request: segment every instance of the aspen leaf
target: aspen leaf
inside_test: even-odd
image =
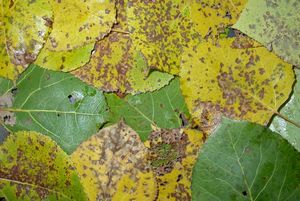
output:
[[[5,125],[10,131],[33,130],[49,136],[57,142],[67,153],[71,153],[79,144],[97,131],[106,121],[108,117],[108,110],[103,93],[85,84],[70,74],[59,72],[48,71],[37,66],[32,65],[25,71],[17,82],[15,88],[15,93],[11,94],[11,90],[7,90],[1,97],[6,97],[14,99],[7,106],[7,104],[0,108],[0,111],[9,112],[10,121],[14,120],[14,122],[8,122],[4,120]]]
[[[258,41],[264,45],[270,50],[288,62],[295,65],[300,66],[300,28],[300,16],[299,12],[300,6],[300,2],[297,0],[292,0],[288,1],[284,0],[279,0],[273,1],[269,0],[263,1],[253,0],[249,0],[245,8],[236,24],[233,27],[248,35],[250,37]]]
[[[300,199],[300,190],[299,186],[300,174],[300,155],[290,144],[279,135],[260,125],[247,122],[240,122],[224,119],[221,125],[215,133],[210,136],[204,145],[199,154],[198,160],[193,170],[192,181],[192,200],[196,201],[201,200],[205,201],[218,200],[236,200],[240,201],[253,200],[261,201],[272,200],[285,200],[294,201]]]
[[[35,60],[39,52],[46,40],[51,30],[52,24],[52,10],[48,0],[37,0],[33,1],[29,0],[14,1],[10,0],[1,0],[0,5],[1,9],[0,10],[0,76],[2,76],[11,79],[16,79],[19,74],[23,72],[26,67]]]
[[[244,49],[234,49],[230,47],[234,39],[225,39],[219,41],[221,47],[217,47],[208,42],[201,44],[198,48],[186,52],[183,61],[181,76],[181,88],[187,104],[192,116],[199,121],[204,128],[209,130],[217,124],[220,119],[221,114],[234,119],[242,119],[266,125],[272,116],[277,113],[278,108],[287,100],[291,92],[294,81],[294,75],[292,66],[282,61],[263,47]]]
[[[87,198],[84,192],[83,187],[72,163],[66,153],[53,141],[48,137],[35,132],[24,132],[18,132],[9,136],[0,147],[0,196],[8,200],[20,201],[27,200],[72,200],[85,201]]]
[[[157,200],[162,201],[166,200],[170,201],[183,200],[191,200],[191,179],[192,169],[197,158],[198,151],[202,145],[203,137],[201,132],[191,129],[159,129],[152,132],[145,144],[148,144],[149,148],[149,159],[151,162],[152,169],[154,170],[158,184],[158,196]]]
[[[147,154],[147,149],[140,140],[136,132],[122,122],[103,129],[98,133],[82,143],[72,155],[72,159],[82,180],[84,186],[90,200],[111,200],[115,201],[124,200],[147,200],[151,201],[155,199],[156,195],[156,184],[153,172],[151,170],[146,158]]]

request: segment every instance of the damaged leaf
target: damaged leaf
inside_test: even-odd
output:
[[[175,78],[169,85],[157,91],[153,92],[149,92],[144,94],[134,95],[135,96],[129,95],[123,98],[118,97],[114,94],[106,94],[106,99],[111,112],[109,123],[115,123],[122,119],[138,133],[143,141],[147,139],[149,134],[152,130],[151,125],[155,125],[161,128],[177,128],[181,127],[183,123],[181,118],[185,118],[186,122],[189,117],[189,114],[179,87],[179,79]]]
[[[174,76],[156,71],[151,72],[146,78],[148,66],[146,61],[142,54],[133,45],[132,36],[127,29],[127,14],[125,9],[128,1],[123,2],[118,0],[116,3],[118,12],[117,17],[118,24],[114,26],[114,30],[120,30],[120,32],[116,31],[111,33],[101,41],[97,42],[94,54],[93,54],[89,63],[83,67],[72,72],[75,76],[88,83],[96,87],[108,92],[130,93],[134,94],[149,91],[153,91],[167,85]]]
[[[207,42],[202,44],[196,49],[191,50],[185,54],[182,65],[181,80],[181,88],[188,107],[192,115],[204,130],[212,131],[210,130],[217,125],[220,120],[221,115],[235,119],[242,119],[266,125],[272,116],[277,113],[278,108],[287,100],[291,92],[294,81],[294,75],[292,66],[284,62],[263,47],[240,49],[235,49],[231,47],[232,43],[235,39],[225,39],[219,41],[221,47],[217,47]]]
[[[83,184],[90,200],[111,200],[115,201],[124,200],[147,200],[151,201],[155,199],[156,195],[156,184],[153,172],[152,172],[146,159],[147,153],[147,149],[140,140],[136,132],[122,122],[103,129],[98,133],[82,143],[72,155],[72,159],[82,179]]]
[[[193,171],[192,182],[192,200],[199,200],[200,197],[202,201],[221,200],[255,200],[259,201],[274,200],[300,200],[300,190],[299,186],[300,176],[300,155],[289,143],[277,134],[262,126],[256,124],[244,122],[240,122],[224,119],[221,126],[206,142],[199,154],[199,157]]]
[[[299,12],[300,6],[300,0],[278,0],[274,1],[270,0],[263,1],[253,0],[249,0],[242,14],[238,21],[233,27],[237,29],[246,34],[250,37],[258,41],[264,45],[271,51],[278,55],[286,61],[290,63],[295,65],[300,66],[300,28],[300,16]]]
[[[300,152],[300,128],[294,125],[296,124],[300,125],[300,70],[296,69],[295,71],[297,76],[297,83],[295,84],[293,94],[290,99],[280,111],[280,115],[281,114],[287,117],[288,117],[288,120],[280,117],[282,115],[276,116],[273,120],[271,126],[270,124],[270,129],[281,134],[282,137],[286,139]],[[296,122],[293,124],[288,121],[289,120]]]
[[[26,67],[35,60],[39,52],[47,38],[51,30],[52,24],[52,10],[48,0],[24,0],[20,1],[10,0],[1,0],[0,5],[1,9],[0,10],[0,76],[11,79],[16,79],[19,74],[23,72]]]
[[[10,130],[14,131],[25,130],[33,130],[49,136],[57,142],[67,153],[71,153],[80,143],[96,132],[105,122],[108,116],[107,107],[103,93],[93,88],[86,85],[76,78],[69,74],[58,72],[49,71],[33,65],[25,71],[17,82],[13,105],[9,107],[2,108],[2,110],[13,113],[16,118],[16,123],[12,126],[6,124]]]
[[[4,128],[6,126],[3,124],[14,125],[16,122],[16,118],[14,114],[12,112],[3,110],[1,109],[7,107],[11,107],[13,103],[13,95],[12,91],[13,87],[13,82],[10,80],[3,78],[0,77],[0,126],[1,124]]]
[[[156,179],[158,183],[158,201],[164,201],[191,200],[191,179],[192,169],[197,158],[198,151],[202,145],[203,137],[202,133],[198,131],[190,129],[175,129],[171,130],[165,129],[158,129],[153,131],[149,137],[149,141],[144,142],[149,145],[149,159],[156,175]]]
[[[21,201],[25,200],[72,200],[85,201],[87,199],[80,181],[79,177],[74,169],[72,163],[65,152],[57,146],[57,144],[48,137],[34,132],[19,132],[9,136],[0,147],[0,197],[3,197],[7,200]]]
[[[68,0],[61,0],[57,1],[51,1],[53,9],[54,16],[53,29],[49,37],[48,42],[46,48],[52,51],[63,51],[70,50],[81,47],[85,45],[90,44],[97,41],[101,39],[110,32],[111,28],[115,22],[116,11],[115,8],[115,2],[111,0],[83,0],[78,1]]]

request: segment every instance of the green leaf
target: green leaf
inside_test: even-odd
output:
[[[180,118],[180,114],[188,116],[188,111],[181,93],[179,86],[179,80],[180,79],[176,78],[167,86],[159,90],[154,92],[150,92],[133,96],[134,95],[129,95],[122,99],[118,97],[114,94],[106,94],[106,98],[111,112],[110,119],[109,123],[114,123],[118,122],[122,118],[124,118],[125,122],[137,132],[140,136],[143,141],[147,139],[149,134],[152,130],[151,125],[155,125],[161,128],[178,128],[182,125],[182,121]]]
[[[17,201],[30,200],[47,200],[51,201],[60,200],[60,201],[71,200],[83,201],[87,199],[79,178],[72,163],[66,153],[53,141],[48,137],[35,132],[28,132],[24,131],[10,135],[0,147],[0,197],[3,197],[7,200]]]
[[[52,19],[53,15],[51,6],[48,0],[23,0],[19,1],[13,0],[1,0],[0,3],[0,75],[10,79],[16,79],[19,74],[31,63],[35,60],[39,52],[46,40],[52,28]]]
[[[280,111],[280,113],[295,123],[293,124],[289,121],[286,120],[279,116],[276,116],[273,120],[271,126],[270,124],[270,129],[281,134],[281,136],[288,140],[300,153],[300,128],[294,125],[296,124],[300,125],[300,70],[295,70],[297,77],[297,82],[295,85],[293,94],[288,102]]]
[[[300,188],[299,184],[300,178],[300,154],[285,140],[277,134],[262,126],[246,122],[240,122],[224,119],[220,128],[209,138],[201,151],[200,151],[198,160],[194,168],[192,180],[192,200],[240,200],[262,201],[273,200],[300,200]]]
[[[265,1],[257,0],[249,0],[237,23],[233,27],[241,31],[254,39],[258,41],[267,47],[286,61],[290,63],[295,65],[300,66],[300,28],[300,12],[299,14],[300,6],[300,0],[279,0],[273,1],[269,0]]]
[[[79,144],[93,134],[96,133],[106,120],[107,116],[107,107],[104,95],[99,91],[83,83],[72,75],[65,73],[49,71],[33,65],[20,77],[16,85],[16,94],[13,96],[14,100],[12,107],[2,108],[5,111],[12,112],[16,119],[15,125],[7,125],[9,129],[13,131],[26,130],[33,130],[49,136],[55,140],[67,153],[71,153]]]

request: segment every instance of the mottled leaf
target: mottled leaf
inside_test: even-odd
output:
[[[76,1],[70,0],[61,0],[57,1],[51,1],[53,9],[54,16],[53,29],[49,37],[48,41],[50,42],[47,46],[48,49],[54,51],[70,50],[81,47],[88,44],[95,42],[101,39],[110,32],[111,28],[115,22],[116,11],[115,8],[115,2],[111,0],[80,0]]]
[[[0,109],[12,113],[16,120],[13,126],[6,124],[9,129],[13,131],[26,130],[33,130],[49,136],[57,142],[66,152],[70,153],[83,141],[96,132],[101,127],[108,117],[107,108],[104,95],[99,91],[86,85],[76,78],[69,74],[58,72],[48,71],[32,65],[20,78],[17,83],[15,91],[13,105]]]
[[[19,201],[30,200],[47,200],[51,201],[58,200],[72,200],[83,201],[87,199],[80,181],[79,177],[74,169],[73,165],[65,152],[57,146],[57,144],[48,137],[34,132],[19,132],[12,135],[10,135],[0,147],[0,197],[3,197],[7,200]]]
[[[275,53],[288,62],[295,65],[300,66],[300,28],[300,16],[299,12],[300,6],[300,0],[267,0],[263,1],[255,0],[249,0],[244,11],[242,12],[241,16],[238,21],[233,27],[239,30],[258,41],[267,47],[267,48]]]
[[[143,141],[147,139],[149,134],[152,130],[151,125],[155,125],[161,128],[179,128],[182,124],[182,120],[180,117],[184,118],[188,118],[188,111],[181,93],[179,85],[179,80],[180,79],[176,78],[167,86],[157,91],[153,92],[149,92],[144,94],[134,95],[135,96],[129,95],[123,98],[120,98],[114,94],[106,94],[106,99],[111,112],[109,123],[115,123],[122,119],[138,133]]]
[[[23,0],[19,1],[11,0],[1,0],[0,4],[0,76],[2,76],[11,79],[16,79],[19,74],[31,63],[35,60],[39,52],[47,38],[51,29],[52,23],[52,10],[48,0]]]
[[[169,201],[191,200],[191,179],[192,169],[197,158],[198,151],[202,144],[203,136],[199,131],[188,129],[176,129],[170,130],[162,129],[154,130],[149,137],[149,141],[144,142],[148,145],[150,154],[149,159],[151,161],[151,165],[154,170],[158,184],[158,196],[157,200],[162,201],[168,200]]]
[[[76,69],[84,65],[89,62],[91,55],[92,51],[94,48],[94,43],[86,45],[83,46],[76,49],[71,50],[67,51],[51,51],[48,49],[49,45],[49,41],[47,41],[43,49],[42,49],[35,62],[35,64],[47,69],[51,70],[62,71],[66,72],[69,71]]]
[[[135,48],[132,43],[132,35],[127,32],[127,20],[126,9],[127,2],[117,0],[116,3],[118,12],[117,15],[118,24],[114,26],[114,30],[119,30],[119,31],[113,32],[96,44],[95,51],[91,58],[91,61],[83,67],[77,70],[72,72],[75,76],[90,84],[94,85],[96,87],[108,92],[116,91],[122,93],[130,93],[134,94],[142,92],[153,91],[168,84],[168,83],[174,77],[168,74],[155,71],[151,72],[147,78],[148,65],[140,51]]]
[[[272,130],[279,133],[283,137],[286,139],[300,152],[300,127],[295,126],[295,124],[296,124],[300,125],[300,70],[296,70],[297,80],[297,82],[294,87],[294,91],[293,94],[290,99],[286,104],[280,111],[280,116],[277,116],[273,119],[272,123],[270,126],[271,130]],[[289,119],[283,119],[285,118],[279,117],[283,115]],[[293,125],[290,121],[296,122]]]
[[[84,186],[90,200],[113,200],[117,201],[122,200],[147,200],[151,201],[155,199],[156,195],[156,184],[153,172],[151,170],[146,158],[147,154],[147,149],[140,140],[136,132],[122,122],[103,129],[98,133],[82,143],[72,155],[72,160],[73,160],[78,172],[81,176]]]
[[[195,25],[196,29],[201,35],[207,39],[218,39],[220,34],[224,33],[226,28],[234,24],[237,20],[243,8],[247,1],[245,0],[191,0],[191,18]]]
[[[284,200],[295,201],[300,199],[300,155],[289,143],[277,134],[262,126],[251,123],[243,122],[237,122],[225,119],[222,123],[221,127],[208,139],[199,154],[199,157],[193,171],[192,182],[192,200],[201,200],[205,201],[218,200],[235,200],[239,201],[254,200],[260,201],[275,200]]]
[[[153,1],[145,0],[141,1],[137,0],[128,0],[127,10],[128,24],[128,29],[132,39],[135,49],[139,50],[145,58],[150,69],[156,69],[173,74],[179,74],[181,58],[182,53],[186,47],[196,45],[200,40],[200,35],[194,31],[190,18],[190,10],[188,1],[180,0],[167,0]]]
[[[192,115],[204,129],[210,129],[219,123],[221,114],[234,119],[242,119],[263,124],[267,124],[272,116],[277,113],[278,108],[288,99],[294,82],[294,75],[292,67],[288,64],[282,61],[275,55],[269,52],[266,48],[262,47],[243,49],[235,49],[231,47],[232,43],[235,39],[225,39],[219,41],[219,48],[208,42],[201,44],[198,48],[186,52],[183,63],[181,75],[181,87],[188,107]]]

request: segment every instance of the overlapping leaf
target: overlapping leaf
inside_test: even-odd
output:
[[[159,90],[154,92],[150,92],[133,96],[129,95],[124,98],[120,98],[114,94],[106,94],[106,99],[111,112],[110,118],[109,122],[114,123],[118,122],[123,118],[127,124],[131,126],[140,136],[143,141],[147,139],[149,134],[152,130],[151,125],[155,125],[161,128],[178,128],[182,125],[182,121],[181,117],[187,119],[189,114],[179,87],[179,80],[180,79],[176,78],[167,86]]]
[[[132,35],[127,32],[127,16],[126,9],[127,1],[117,1],[117,11],[118,9],[117,17],[118,23],[114,28],[115,32],[110,33],[107,37],[97,43],[94,54],[93,54],[89,63],[83,67],[73,72],[74,75],[86,82],[106,91],[117,91],[123,93],[136,93],[149,91],[153,91],[166,85],[173,77],[171,75],[155,71],[151,72],[147,78],[146,76],[148,67],[144,57],[132,44]]]
[[[158,183],[158,195],[157,200],[161,201],[170,200],[168,201],[185,200],[191,200],[191,178],[192,170],[197,158],[198,151],[202,144],[203,136],[201,132],[190,129],[175,129],[171,130],[161,129],[157,129],[150,134],[149,141],[144,142],[149,148],[150,155],[149,159],[156,174],[156,178]]]
[[[224,120],[221,127],[209,138],[199,154],[199,157],[193,171],[192,182],[192,200],[198,201],[199,200],[255,200],[259,201],[272,200],[300,200],[300,194],[299,182],[300,178],[300,155],[289,143],[277,134],[262,126],[245,122],[237,122],[229,120]]]
[[[181,87],[188,107],[193,117],[195,117],[204,129],[208,129],[217,124],[220,119],[221,114],[234,119],[242,119],[263,124],[267,124],[272,116],[277,113],[278,108],[288,99],[294,82],[294,75],[292,67],[278,58],[263,47],[240,49],[231,48],[233,39],[219,40],[220,47],[217,47],[208,42],[202,44],[196,49],[186,52],[183,63],[183,68],[181,74]]]
[[[294,91],[288,103],[286,103],[284,107],[280,110],[280,114],[285,115],[283,116],[289,118],[287,119],[283,119],[282,117],[278,116],[274,118],[270,127],[272,130],[278,132],[283,137],[289,141],[299,152],[300,150],[300,128],[294,125],[296,124],[300,125],[300,70],[296,70],[297,80],[297,82],[294,87]],[[290,122],[291,121],[296,122],[293,124]]]
[[[57,144],[48,137],[34,132],[19,132],[9,136],[1,146],[0,144],[0,197],[3,197],[7,200],[21,201],[26,200],[72,200],[85,201],[87,199],[79,178],[71,162],[68,157]]]
[[[48,0],[38,0],[34,1],[28,0],[16,1],[2,0],[0,3],[0,71],[0,76],[2,76],[11,79],[16,79],[19,74],[32,62],[34,61],[47,38],[51,29],[52,23],[52,10]]]
[[[107,107],[104,95],[95,89],[86,85],[76,78],[69,74],[58,72],[48,71],[37,66],[31,66],[22,76],[16,84],[13,97],[9,90],[5,95],[14,99],[12,106],[6,106],[0,110],[10,112],[10,116],[5,118],[15,119],[14,123],[5,125],[12,131],[27,130],[33,130],[49,136],[53,139],[68,153],[72,152],[79,144],[97,131],[108,118]]]
[[[234,26],[234,28],[238,29],[244,33],[258,41],[263,44],[286,61],[290,63],[295,65],[300,66],[300,28],[300,16],[299,12],[300,6],[300,2],[297,0],[278,0],[274,1],[270,0],[263,1],[255,0],[249,0],[244,11],[238,21]]]
[[[84,186],[90,200],[113,200],[117,201],[122,200],[147,200],[151,201],[155,199],[156,195],[156,184],[153,172],[151,171],[146,159],[147,153],[147,149],[140,140],[136,132],[122,122],[103,129],[97,134],[93,136],[81,144],[76,151],[72,154],[72,158],[78,171],[81,176]]]

